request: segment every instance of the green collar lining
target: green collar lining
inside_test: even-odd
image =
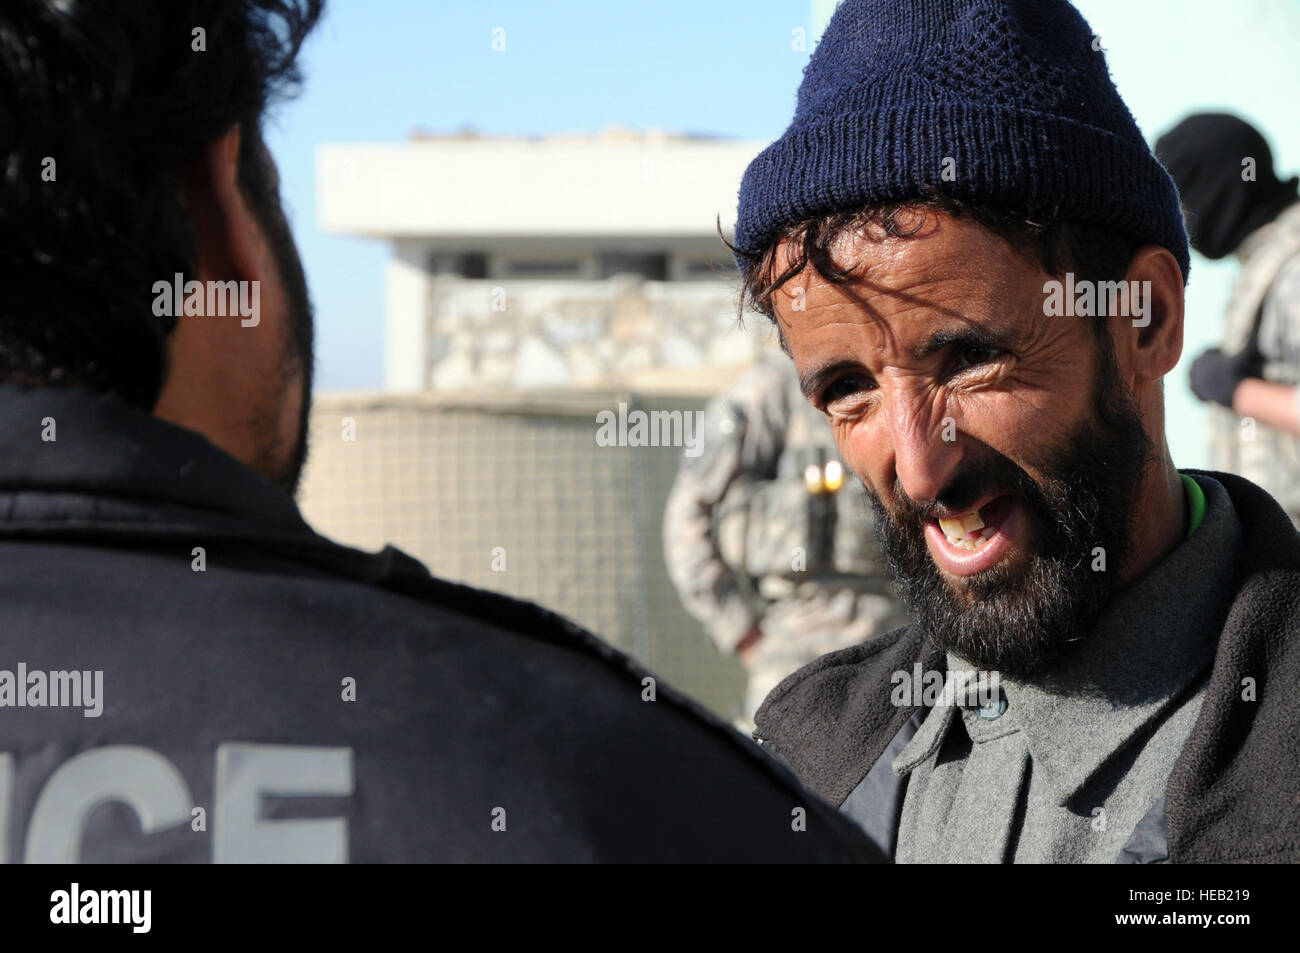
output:
[[[1180,474],[1181,480],[1185,488],[1189,513],[1189,526],[1187,534],[1189,538],[1202,522],[1207,508],[1207,502],[1203,491],[1193,478],[1185,474]]]

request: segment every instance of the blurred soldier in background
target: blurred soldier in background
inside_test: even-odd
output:
[[[750,678],[737,727],[750,732],[756,708],[783,677],[816,657],[865,640],[906,622],[892,596],[883,559],[877,548],[871,514],[861,484],[840,462],[827,420],[804,399],[793,365],[781,355],[766,355],[726,393],[711,402],[705,413],[702,453],[685,457],[665,509],[665,552],[669,573],[688,611],[701,621],[721,651],[738,655]]]
[[[1222,345],[1203,352],[1190,367],[1191,386],[1198,399],[1217,405],[1211,412],[1211,467],[1241,474],[1271,493],[1300,528],[1300,373],[1300,204],[1295,176],[1283,183],[1274,173],[1272,154],[1261,132],[1236,116],[1216,112],[1190,115],[1158,140],[1155,151],[1178,185],[1193,247],[1212,260],[1235,254],[1241,266],[1229,301]]]

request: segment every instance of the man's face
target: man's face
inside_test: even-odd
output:
[[[1132,545],[1130,522],[1150,444],[1140,418],[1088,317],[1044,317],[1044,273],[976,223],[931,213],[917,234],[904,238],[852,239],[835,250],[837,263],[856,267],[859,279],[835,285],[809,267],[774,296],[774,308],[810,400],[828,416],[841,454],[871,494],[887,554],[914,619],[942,646],[979,667],[1021,676],[1042,668],[1088,630]]]

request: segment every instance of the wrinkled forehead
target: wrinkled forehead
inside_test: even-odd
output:
[[[900,347],[910,351],[944,332],[980,325],[1008,330],[1043,318],[1045,272],[1002,238],[973,221],[932,214],[915,233],[894,236],[868,232],[843,234],[830,248],[835,266],[852,274],[846,280],[832,281],[809,264],[773,295],[773,310],[787,352],[797,357],[800,351],[846,334],[868,335],[878,347]],[[788,240],[777,249],[778,268],[793,264],[798,247]]]

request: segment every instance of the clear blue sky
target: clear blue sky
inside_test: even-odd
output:
[[[383,242],[325,235],[316,227],[314,153],[319,143],[405,140],[417,128],[446,132],[467,125],[489,134],[546,134],[621,125],[762,139],[776,138],[789,120],[806,53],[791,50],[793,29],[807,29],[811,6],[806,0],[746,0],[742,3],[676,0],[648,3],[565,0],[561,2],[447,2],[443,0],[342,0],[328,5],[326,18],[305,47],[303,95],[278,109],[268,129],[268,142],[280,165],[286,203],[307,271],[318,321],[318,389],[377,389],[382,381],[382,266],[388,251]],[[505,28],[506,52],[492,52],[493,28]]]
[[[317,384],[320,389],[373,389],[382,385],[383,242],[325,235],[316,227],[314,154],[319,144],[335,142],[399,142],[418,129],[448,131],[469,125],[487,134],[591,133],[611,124],[769,140],[781,133],[793,112],[795,94],[808,53],[792,49],[792,30],[810,30],[813,0],[533,0],[336,0],[305,49],[305,94],[280,109],[267,132],[281,167],[285,196],[310,282],[318,320]],[[1227,108],[1241,113],[1265,130],[1287,175],[1300,169],[1300,127],[1295,110],[1300,90],[1300,0],[1074,0],[1106,47],[1113,77],[1145,134],[1151,139],[1190,110]],[[1187,389],[1185,369],[1194,353],[1217,340],[1234,265],[1195,258],[1189,290],[1184,361],[1167,382],[1168,429],[1175,460],[1184,467],[1206,463],[1204,412]],[[492,30],[505,28],[506,52],[492,52]]]

